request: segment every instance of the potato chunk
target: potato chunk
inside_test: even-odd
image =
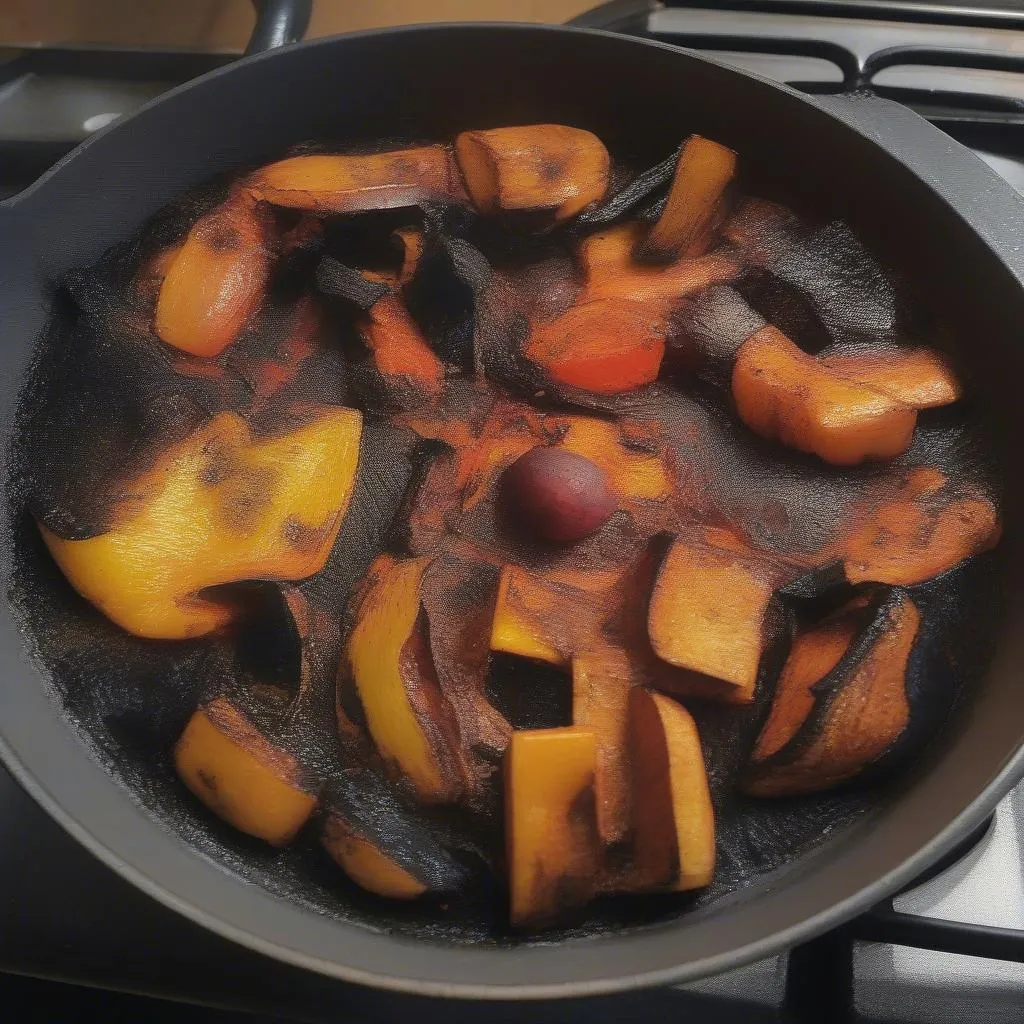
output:
[[[600,198],[607,192],[610,160],[603,143],[593,134],[582,129],[561,125],[540,124],[463,132],[456,138],[455,152],[465,183],[475,205],[481,212],[514,211],[551,211],[556,220],[565,220]]]
[[[216,357],[236,339],[263,299],[271,262],[270,222],[263,209],[248,196],[238,195],[198,219],[182,245],[168,254],[154,314],[154,332],[167,344],[193,356]]]
[[[231,622],[237,612],[230,604],[204,593],[209,588],[238,581],[256,579],[300,580],[319,571],[325,564],[348,507],[357,472],[362,419],[358,411],[334,407],[301,409],[302,421],[286,432],[256,440],[245,421],[234,413],[222,413],[163,454],[149,470],[127,484],[111,531],[83,540],[67,540],[40,526],[45,543],[73,587],[119,626],[141,637],[176,639],[205,635]]]
[[[307,155],[288,158],[260,168],[246,182],[251,194],[275,205],[310,210],[320,213],[348,213],[419,205],[425,203],[465,199],[449,150],[440,144],[376,153]]]
[[[264,736],[239,708],[225,696],[220,696],[196,711],[185,728],[174,752],[176,770],[189,789],[212,811],[236,828],[276,846],[288,845],[317,806],[317,796],[303,785],[301,768],[295,757]]]
[[[634,836],[634,871],[629,888],[681,891],[707,886],[712,880],[716,856],[714,815],[700,741],[694,719],[682,706],[666,696],[638,688],[629,693],[629,728]]]
[[[589,901],[599,888],[600,846],[596,816],[595,778],[597,747],[594,732],[576,727],[513,732],[505,760],[505,793],[507,857],[511,895],[510,917],[513,925],[535,927],[551,924],[566,912]]]
[[[732,376],[732,392],[740,419],[757,434],[814,455],[834,465],[855,465],[870,459],[888,459],[903,453],[911,444],[918,411],[877,390],[836,375],[804,352],[778,330],[769,326],[750,336],[738,350]]]
[[[753,699],[761,657],[768,643],[769,613],[777,578],[768,566],[757,563],[739,548],[726,546],[729,538],[712,536],[710,530],[706,536],[677,538],[670,548],[659,572],[648,611],[648,630],[655,653],[666,662],[695,674],[695,694],[704,696],[709,682],[728,700],[745,704]],[[685,692],[685,676],[678,679],[673,692]]]

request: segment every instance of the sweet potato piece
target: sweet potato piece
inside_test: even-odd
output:
[[[752,757],[753,764],[765,760],[783,748],[801,728],[815,705],[814,686],[834,669],[864,625],[863,602],[858,600],[813,628],[801,630],[795,638],[788,657],[776,686],[770,713],[756,742]]]
[[[304,209],[322,213],[349,213],[420,205],[426,203],[465,200],[452,157],[445,146],[431,145],[371,154],[306,155],[288,158],[259,169],[247,181],[248,190],[254,196],[278,206]]]
[[[536,584],[535,577],[514,565],[506,565],[501,572],[491,631],[490,648],[495,652],[511,654],[546,662],[558,666],[568,666],[569,660],[542,635],[540,626],[554,602],[554,595],[547,589]]]
[[[738,350],[732,376],[732,391],[740,419],[754,432],[837,465],[855,465],[869,459],[888,459],[905,452],[911,443],[918,412],[876,390],[837,376],[805,353],[771,325],[750,336]]]
[[[819,361],[822,368],[853,383],[868,387],[915,409],[932,408],[951,404],[961,397],[962,389],[953,371],[939,355],[927,349],[885,349],[879,348],[863,352],[823,355]]]
[[[287,846],[312,814],[317,804],[317,796],[304,786],[300,767],[294,756],[272,743],[226,696],[219,696],[194,713],[177,743],[174,754],[176,770],[189,789],[213,812],[239,830],[262,839],[274,846]]]
[[[362,421],[359,411],[335,407],[299,409],[304,419],[294,429],[256,440],[245,421],[235,413],[221,413],[162,455],[150,469],[125,485],[112,530],[84,540],[67,540],[39,526],[47,547],[73,587],[119,626],[141,637],[176,639],[206,635],[231,621],[236,613],[233,607],[203,593],[209,588],[248,579],[298,580],[318,572],[326,562],[349,504],[356,477]]]
[[[727,698],[745,704],[753,699],[761,657],[768,641],[769,611],[777,580],[770,566],[759,564],[740,551],[710,542],[707,537],[675,539],[660,568],[648,612],[648,631],[655,653],[668,663],[698,675],[698,685],[712,679],[732,688]]]
[[[382,554],[372,564],[356,610],[356,624],[347,645],[348,664],[366,717],[367,727],[381,755],[411,787],[418,799],[426,803],[442,803],[457,799],[463,787],[450,736],[445,735],[448,717],[433,668],[421,615],[420,581],[431,559],[424,557],[399,561]]]
[[[541,927],[552,923],[567,911],[586,903],[598,890],[600,865],[600,844],[596,816],[595,778],[597,745],[593,731],[574,727],[513,732],[505,760],[506,840],[511,902],[510,915],[514,927]]]
[[[875,617],[829,673],[815,683],[813,690],[813,706],[790,739],[780,748],[755,759],[750,765],[744,791],[752,795],[770,797],[815,792],[834,787],[855,777],[890,748],[909,725],[910,709],[906,691],[908,664],[920,628],[920,614],[907,594],[896,590],[880,606]]]
[[[632,805],[634,836],[634,870],[628,887],[635,890],[663,889],[681,891],[704,887],[712,881],[716,856],[714,815],[698,730],[692,716],[671,698],[636,687],[629,694],[629,755],[632,767]]]
[[[604,395],[618,394],[637,389],[657,379],[665,349],[666,321],[658,311],[642,304],[619,300],[606,299],[574,306],[552,321],[535,327],[527,341],[525,352],[528,358],[539,365],[554,382]]]
[[[440,396],[444,381],[444,367],[425,339],[403,304],[396,296],[389,295],[376,302],[370,309],[361,326],[361,334],[372,353],[377,369],[388,382],[395,386],[411,389],[425,400],[434,401]]]
[[[474,205],[483,213],[502,211],[551,210],[556,221],[567,219],[604,196],[608,186],[610,158],[602,142],[593,134],[582,129],[561,125],[540,124],[462,132],[455,140],[456,158]]]
[[[392,899],[413,900],[427,892],[427,885],[400,865],[368,838],[362,835],[337,813],[331,813],[326,821],[322,838],[323,845],[332,858],[340,865],[351,879],[363,888],[378,895]]]
[[[629,828],[629,765],[627,747],[627,701],[635,681],[631,653],[607,648],[575,656],[572,661],[573,711],[573,724],[593,731],[597,742],[597,812],[600,835],[606,843],[618,842],[624,838]]]
[[[694,259],[684,256],[662,265],[644,264],[635,258],[634,253],[643,238],[644,226],[638,223],[628,223],[589,235],[580,243],[578,255],[585,279],[584,287],[576,301],[580,305],[602,299],[626,300],[644,304],[666,313],[680,305],[685,298],[710,286],[728,281],[739,273],[739,263],[726,255],[709,255]]]
[[[999,515],[990,497],[981,491],[956,489],[939,470],[919,466],[910,472],[902,485],[891,499],[858,518],[858,524],[841,543],[846,578],[850,583],[874,582],[908,586],[925,581],[951,568],[965,559],[995,547],[1002,532]]]
[[[736,171],[737,155],[731,149],[694,134],[684,143],[679,156],[673,181],[665,209],[638,250],[640,258],[653,261],[667,261],[692,248],[711,223],[726,188],[732,180]]]
[[[246,195],[236,195],[197,221],[182,244],[168,261],[158,295],[154,316],[154,332],[166,343],[188,354],[201,357],[216,357],[235,340],[263,299],[271,262],[270,221],[263,209]]]

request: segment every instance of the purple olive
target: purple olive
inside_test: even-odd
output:
[[[606,475],[601,468],[586,458],[563,449],[552,447],[538,447],[521,456],[504,472],[501,482],[501,499],[511,519],[540,539],[560,543],[572,543],[586,538],[601,528],[615,510],[617,503],[608,486]]]

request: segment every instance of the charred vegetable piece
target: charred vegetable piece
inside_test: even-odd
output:
[[[364,889],[386,898],[412,900],[424,894],[428,888],[425,882],[417,878],[394,860],[368,837],[363,835],[340,815],[333,813],[327,817],[321,842],[330,855],[344,870],[349,877]]]
[[[905,452],[911,443],[918,411],[875,389],[838,376],[798,348],[776,328],[766,327],[749,338],[738,351],[732,377],[732,392],[740,418],[754,432],[837,465],[855,465],[870,459],[889,459]]]
[[[373,304],[361,326],[361,335],[372,353],[376,367],[392,389],[398,391],[403,399],[400,403],[403,407],[439,399],[444,382],[444,366],[429,345],[403,304],[397,297],[390,295]]]
[[[392,238],[400,248],[402,255],[402,263],[398,273],[398,283],[405,286],[412,280],[416,273],[423,255],[425,240],[422,228],[416,227],[407,227],[395,230],[392,234]]]
[[[739,272],[739,264],[727,255],[709,255],[698,258],[680,257],[666,264],[652,265],[638,261],[633,253],[644,237],[643,225],[628,223],[587,236],[580,244],[578,254],[585,280],[584,287],[576,301],[580,305],[606,299],[639,303],[666,313],[684,304],[686,298],[714,284],[730,280]]]
[[[753,764],[760,763],[778,752],[795,736],[810,715],[815,703],[815,686],[830,673],[844,656],[858,634],[870,619],[870,612],[863,598],[859,597],[814,627],[800,630],[795,638],[775,689],[770,713],[757,740],[751,759]]]
[[[491,632],[490,645],[492,651],[516,655],[560,666],[568,666],[568,658],[558,651],[541,632],[538,623],[543,617],[544,611],[552,606],[555,599],[549,590],[536,585],[535,577],[515,565],[507,565],[501,572]]]
[[[838,343],[892,343],[897,340],[899,318],[896,291],[888,274],[845,223],[836,221],[811,230],[787,209],[759,200],[746,200],[734,216],[723,227],[723,234],[741,247],[743,260],[764,273],[752,277],[753,290],[743,292],[759,313],[810,349],[820,347],[811,341],[823,338]]]
[[[593,731],[568,726],[568,728],[513,732],[505,760],[505,795],[507,858],[511,896],[510,918],[515,927],[541,927],[552,924],[565,913],[588,902],[598,889],[600,865],[600,840],[597,828],[595,782],[597,746]]]
[[[629,695],[629,755],[632,767],[632,806],[634,837],[634,865],[629,887],[636,890],[664,889],[678,892],[704,887],[712,881],[716,857],[714,815],[699,735],[693,717],[680,705],[668,697],[636,687]]]
[[[638,175],[616,193],[607,197],[597,205],[581,213],[576,223],[588,226],[598,226],[611,223],[639,208],[643,208],[652,201],[658,191],[669,184],[674,175],[679,155],[677,151],[664,160]]]
[[[544,540],[565,544],[582,540],[599,530],[615,510],[617,503],[608,486],[605,472],[590,460],[561,448],[542,446],[531,450],[515,461],[504,473],[501,480],[502,500],[513,521],[527,528],[531,534]]]
[[[853,383],[866,386],[915,409],[924,409],[947,405],[957,401],[962,393],[960,383],[948,365],[935,353],[926,349],[901,349],[874,348],[865,350],[821,355],[820,365],[828,371]]]
[[[822,791],[854,778],[889,749],[908,726],[910,711],[906,690],[908,667],[921,622],[917,608],[906,593],[895,590],[879,607],[867,627],[863,629],[829,671],[828,665],[851,630],[843,621],[826,623],[817,637],[802,637],[783,674],[775,705],[749,765],[745,791],[756,796],[780,796]],[[809,678],[825,668],[819,679]]]
[[[67,540],[40,526],[45,543],[72,586],[119,626],[139,636],[165,640],[206,635],[231,621],[237,612],[229,603],[205,594],[208,588],[249,579],[299,580],[318,572],[325,564],[346,512],[356,476],[362,419],[357,411],[336,407],[305,408],[295,426],[264,439],[255,439],[242,417],[224,412],[165,453],[147,472],[127,483],[111,531],[83,540]]]
[[[393,294],[387,285],[368,274],[348,267],[329,257],[321,260],[317,270],[317,283],[322,291],[354,305],[364,313],[359,323],[361,337],[372,354],[375,365],[396,404],[403,408],[412,408],[439,398],[444,382],[444,365],[431,348],[400,298]]]
[[[441,803],[457,799],[464,785],[453,752],[451,717],[441,695],[431,657],[421,609],[420,582],[430,558],[398,560],[382,554],[372,564],[356,607],[356,622],[347,647],[348,666],[362,705],[368,729],[380,753],[422,802]]]
[[[748,338],[762,330],[766,325],[764,319],[750,308],[739,293],[727,285],[714,285],[697,294],[679,314],[678,322],[680,330],[675,342],[690,351],[697,367],[712,371],[717,379],[730,380],[737,354]]]
[[[717,212],[725,190],[734,177],[737,159],[735,151],[695,134],[687,140],[680,153],[666,207],[637,252],[642,258],[653,261],[668,261],[699,246]]]
[[[1001,529],[999,514],[990,496],[977,488],[956,486],[939,470],[919,466],[910,472],[892,497],[863,517],[842,543],[846,579],[851,583],[874,582],[896,585],[911,585],[923,582],[951,568],[967,558],[993,548],[999,540]]]
[[[707,531],[701,535],[677,538],[670,548],[659,571],[648,613],[648,630],[655,653],[665,661],[694,675],[695,695],[707,694],[707,681],[717,681],[725,698],[740,703],[752,701],[762,655],[769,642],[770,611],[777,578],[771,566],[758,562],[720,531]],[[685,692],[685,677],[680,677],[674,692]]]
[[[467,188],[476,207],[485,214],[503,211],[551,211],[556,220],[568,219],[605,195],[608,186],[610,161],[608,153],[600,139],[588,131],[563,125],[539,124],[463,132],[456,138],[455,152]]]
[[[263,167],[249,178],[247,185],[251,194],[275,205],[309,210],[321,213],[348,213],[465,200],[454,163],[447,148],[439,144],[370,154],[341,154],[296,156]]]
[[[209,809],[239,830],[262,839],[275,846],[288,845],[317,806],[317,796],[304,786],[300,765],[292,755],[272,742],[227,697],[221,696],[199,709],[191,718],[176,746],[174,755],[177,772],[188,787]]]
[[[623,840],[629,829],[630,787],[627,702],[636,676],[631,652],[605,648],[592,653],[574,656],[572,663],[572,699],[573,725],[594,731],[597,744],[597,812],[600,835],[607,844]]]
[[[665,350],[666,321],[658,311],[646,305],[620,300],[607,299],[574,306],[551,322],[537,326],[530,334],[525,351],[528,358],[540,366],[554,383],[604,395],[612,395],[630,391],[651,383],[657,378]]]
[[[245,195],[236,195],[197,221],[182,245],[169,256],[157,299],[154,317],[154,332],[167,344],[193,356],[216,357],[237,338],[263,300],[271,263],[271,225],[264,209]]]

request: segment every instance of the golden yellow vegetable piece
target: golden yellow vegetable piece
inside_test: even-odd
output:
[[[501,571],[489,645],[492,651],[511,654],[546,662],[559,666],[566,666],[569,662],[544,636],[539,625],[544,608],[553,606],[556,597],[547,589],[538,585],[533,575],[514,565],[506,565]]]
[[[291,754],[275,745],[226,697],[220,696],[194,713],[177,743],[174,754],[176,771],[188,787],[209,809],[239,830],[262,839],[275,846],[287,845],[311,815],[317,805],[317,796],[302,787],[300,766]]]
[[[427,886],[398,864],[366,837],[361,835],[346,821],[334,812],[327,817],[321,842],[330,855],[344,870],[351,879],[363,888],[386,898],[412,900],[426,892]]]
[[[457,170],[447,148],[438,144],[370,154],[341,154],[296,156],[266,166],[253,173],[247,184],[252,195],[278,206],[313,210],[322,213],[343,213],[394,208],[464,198]]]
[[[633,770],[634,872],[630,887],[638,889],[663,888],[677,892],[710,885],[716,861],[714,815],[698,731],[691,715],[680,705],[668,697],[638,688],[631,691],[629,703],[630,755]]]
[[[853,778],[894,746],[909,724],[911,711],[907,690],[910,659],[921,625],[921,615],[907,594],[895,590],[879,609],[875,620],[847,652],[856,655],[845,664],[840,660],[821,677],[810,686],[811,703],[794,704],[792,690],[808,685],[796,676],[803,666],[796,666],[791,674],[787,664],[786,689],[779,696],[785,705],[774,709],[748,768],[744,791],[755,796],[775,797],[823,791]],[[781,725],[777,717],[805,712],[804,719],[785,727],[793,736],[773,751]]]
[[[359,412],[339,407],[308,408],[297,426],[281,434],[255,440],[246,422],[234,413],[222,413],[160,457],[150,469],[125,485],[112,530],[86,540],[67,540],[39,527],[52,555],[74,588],[123,629],[142,637],[176,639],[205,635],[230,622],[236,613],[230,605],[204,593],[208,588],[248,579],[300,580],[323,569],[348,506],[357,471],[362,420]]]
[[[449,719],[432,663],[427,639],[421,623],[420,583],[430,558],[399,560],[382,554],[372,563],[356,614],[356,624],[348,643],[348,663],[363,707],[369,732],[382,756],[395,767],[396,773],[410,784],[418,799],[428,803],[450,802],[459,796],[463,783],[445,727]]]
[[[511,897],[510,917],[513,925],[536,927],[551,923],[567,911],[585,903],[597,892],[600,868],[600,841],[597,827],[595,781],[597,746],[593,731],[571,727],[513,732],[505,757],[506,844]]]
[[[199,218],[182,245],[171,253],[166,266],[155,309],[154,330],[164,342],[184,352],[201,357],[215,357],[234,341],[262,301],[271,263],[270,238],[271,224],[265,210],[244,193],[232,197],[219,207]]]
[[[668,263],[654,264],[639,262],[634,254],[643,237],[644,226],[635,221],[600,230],[586,237],[579,244],[578,255],[585,279],[584,287],[576,300],[576,306],[602,299],[610,299],[647,304],[665,313],[682,304],[688,296],[714,284],[727,282],[737,276],[740,268],[735,259],[725,255],[714,254],[693,258],[682,256]]]
[[[918,410],[876,389],[840,376],[803,351],[775,327],[765,327],[747,339],[739,349],[733,371],[732,390],[739,417],[754,432],[837,465],[855,465],[866,460],[892,458],[904,452],[911,444]]]
[[[665,209],[640,247],[639,256],[649,260],[666,261],[692,250],[703,248],[704,236],[711,225],[725,190],[735,174],[737,154],[723,145],[694,134],[683,144]]]
[[[907,586],[923,582],[951,568],[967,558],[993,548],[1001,536],[1000,516],[990,496],[974,486],[958,487],[939,470],[928,467],[917,467],[909,472],[891,498],[856,519],[854,528],[840,541],[846,578],[850,583],[873,582]]]
[[[927,349],[887,349],[879,348],[856,353],[848,352],[822,355],[819,359],[821,366],[832,373],[849,381],[869,387],[884,394],[897,401],[918,409],[932,408],[952,404],[962,396],[962,387],[952,370],[940,356]]]
[[[629,828],[629,758],[627,745],[628,729],[627,703],[636,675],[634,667],[635,655],[631,652],[606,647],[593,653],[576,655],[572,662],[573,698],[572,702],[573,724],[594,731],[597,743],[597,810],[600,833],[605,843],[614,843],[624,838]]]
[[[602,198],[607,190],[610,160],[604,145],[594,134],[582,129],[562,125],[539,124],[463,132],[456,138],[455,153],[472,201],[484,214],[500,211],[551,210],[556,220],[570,218],[591,203]]]
[[[652,645],[658,656],[671,664],[698,675],[697,683],[714,680],[727,685],[729,700],[744,703],[753,699],[760,660],[765,644],[766,617],[777,583],[772,573],[735,548],[727,546],[725,537],[716,537],[677,538],[667,554],[658,575],[648,612],[648,629]]]

